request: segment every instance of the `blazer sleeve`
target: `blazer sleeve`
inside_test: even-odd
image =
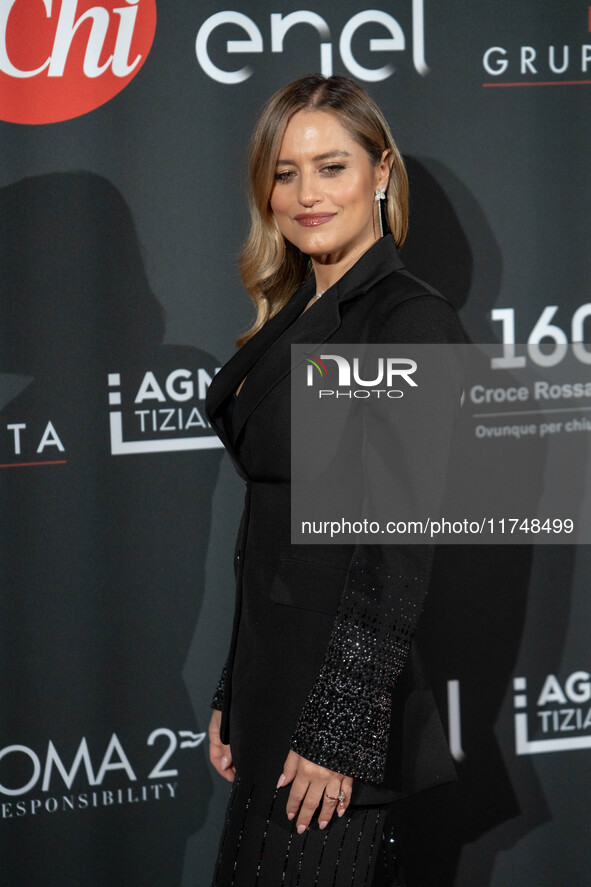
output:
[[[291,748],[305,758],[340,773],[379,785],[384,779],[394,687],[404,667],[427,593],[434,550],[433,544],[362,544],[355,545],[335,621],[321,669],[306,701],[291,740]],[[450,354],[437,373],[436,389],[429,401],[436,411],[410,407],[401,425],[412,430],[405,434],[398,419],[389,431],[392,455],[383,459],[384,473],[367,478],[366,499],[372,496],[372,485],[388,483],[393,513],[401,501],[409,502],[416,491],[406,487],[409,478],[421,476],[421,490],[425,480],[435,485],[430,502],[442,496],[452,430],[459,412],[462,389],[461,367]],[[426,295],[412,298],[394,308],[381,326],[380,341],[406,343],[454,343],[466,341],[454,308],[440,296]],[[371,418],[364,429],[364,445],[383,450],[384,430],[373,427]]]

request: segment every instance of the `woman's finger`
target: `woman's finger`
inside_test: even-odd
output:
[[[224,778],[228,781],[233,782],[235,777],[235,769],[233,762],[230,746],[222,743],[220,739],[220,733],[219,728],[221,713],[216,710],[212,715],[208,731],[209,735],[209,754],[210,760],[216,771]]]
[[[229,781],[233,781],[235,776],[235,765],[234,767],[230,746],[228,745],[221,744],[220,773],[223,777]]]
[[[293,820],[298,813],[307,793],[310,784],[308,780],[303,777],[298,775],[293,782],[288,799],[286,807],[287,816],[289,820]]]
[[[319,815],[319,828],[323,830],[327,826],[342,798],[341,789],[341,783],[331,780],[326,787],[322,800],[322,806]]]
[[[300,757],[298,754],[291,750],[290,750],[284,764],[283,771],[278,780],[277,788],[287,785],[295,778],[298,768],[298,764]]]
[[[337,809],[337,814],[340,818],[343,815],[350,804],[353,787],[353,781],[352,777],[344,776],[341,783],[341,791],[345,797],[341,800],[339,802]]]
[[[228,781],[233,782],[235,775],[235,768],[232,757],[230,747],[221,744],[217,745],[210,744],[210,760],[215,769],[222,777]]]
[[[316,782],[315,784],[310,784],[301,805],[297,821],[297,830],[300,835],[307,829],[318,807],[322,804],[323,794],[325,786]]]

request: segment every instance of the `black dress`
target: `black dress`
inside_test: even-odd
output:
[[[290,541],[290,358],[292,345],[321,343],[327,347],[345,343],[437,343],[462,341],[462,330],[452,305],[405,270],[390,236],[376,243],[322,298],[303,311],[314,292],[314,280],[306,281],[281,310],[237,352],[212,380],[206,399],[206,412],[246,485],[245,506],[235,549],[236,609],[228,662],[212,704],[222,711],[220,739],[230,744],[237,772],[230,798],[214,880],[215,887],[351,887],[399,884],[392,858],[391,832],[398,833],[392,804],[400,798],[456,777],[445,734],[413,637],[429,582],[431,555],[428,545],[292,545]],[[290,787],[274,788],[290,747],[306,759],[353,778],[352,801],[341,819],[334,817],[324,831],[314,819],[301,837],[285,813]],[[461,385],[453,367],[436,381],[440,412],[415,416],[422,446],[412,446],[404,433],[395,441],[402,461],[438,480],[447,449],[454,412],[459,411]],[[233,393],[244,378],[238,398]]]
[[[299,835],[296,829],[296,820],[288,822],[285,810],[289,787],[278,791],[273,784],[244,779],[237,773],[230,794],[212,887],[332,887],[402,887],[404,882],[396,852],[394,805],[376,805],[369,807],[350,806],[341,819],[334,815],[328,827],[322,831],[318,827],[318,810],[305,834]],[[225,406],[223,419],[228,437],[233,440],[232,418],[237,398],[233,391]]]

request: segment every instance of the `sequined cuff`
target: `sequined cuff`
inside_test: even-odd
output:
[[[212,708],[220,710],[223,708],[223,703],[225,684],[227,669],[227,663],[223,668],[214,696],[211,703]]]
[[[431,545],[409,546],[361,546],[356,549],[329,644],[319,676],[305,704],[292,739],[291,748],[307,759],[340,773],[376,784],[383,782],[388,747],[393,689],[405,663],[426,592],[433,550]]]

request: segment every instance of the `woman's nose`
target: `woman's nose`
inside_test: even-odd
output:
[[[307,174],[301,173],[299,181],[298,198],[300,203],[305,206],[310,206],[321,200],[321,195],[319,191],[318,184],[313,174]]]

